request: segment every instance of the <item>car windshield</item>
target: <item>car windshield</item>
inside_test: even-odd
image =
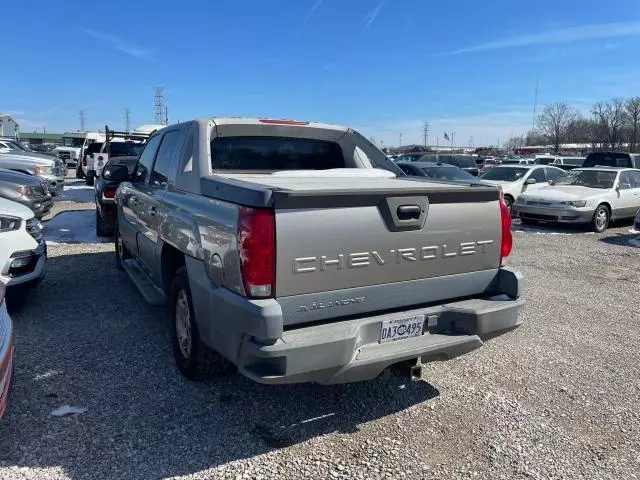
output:
[[[66,147],[74,147],[79,148],[83,146],[84,142],[84,138],[71,137],[67,137],[63,136],[62,139],[62,145]]]
[[[477,168],[476,162],[474,160],[471,156],[455,155],[454,155],[452,159],[453,163],[461,168]]]
[[[311,139],[280,137],[224,137],[211,140],[211,161],[213,170],[266,170],[270,171],[285,170],[318,170],[336,168],[346,168],[341,147],[335,142]]]
[[[435,179],[453,181],[476,181],[474,176],[463,170],[454,166],[435,166],[433,167],[425,167],[421,168],[425,175],[427,177]]]
[[[524,176],[529,169],[528,168],[512,167],[499,167],[493,168],[487,171],[478,178],[485,180],[500,181],[513,182],[518,180]]]
[[[545,157],[543,158],[537,158],[534,163],[544,165],[548,165],[552,163],[556,159],[552,157]]]
[[[612,189],[616,178],[617,172],[613,171],[591,170],[572,170],[565,175],[555,180],[551,185],[574,186],[582,186],[591,188],[608,189]]]
[[[101,142],[95,142],[91,144],[86,148],[86,154],[96,153],[100,151],[102,149],[103,143]]]
[[[114,142],[109,144],[110,149],[109,154],[112,156],[138,156],[144,148],[144,145],[139,143],[119,142]]]

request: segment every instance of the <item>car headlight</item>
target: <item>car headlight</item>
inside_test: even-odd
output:
[[[44,175],[53,175],[53,171],[54,171],[53,167],[47,166],[39,166],[35,168],[35,175],[39,176]]]
[[[10,216],[6,216],[2,215],[4,216],[0,216],[0,232],[6,232],[18,230],[21,226],[21,219],[17,217]]]
[[[41,188],[20,186],[17,190],[18,193],[25,197],[30,197],[39,196],[42,192]]]
[[[582,208],[580,207],[585,207],[587,202],[585,201],[566,201],[564,202],[560,202],[561,204],[575,207]]]

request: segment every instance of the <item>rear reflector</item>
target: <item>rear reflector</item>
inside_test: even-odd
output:
[[[504,200],[504,197],[501,191],[500,201],[499,199],[501,216],[502,233],[501,252],[501,263],[502,265],[511,252],[513,241],[511,228],[512,226],[511,217],[511,213]]]
[[[238,229],[238,243],[241,272],[246,296],[256,298],[263,298],[275,296],[275,220],[274,211],[270,209],[260,209],[241,207],[239,216]]]
[[[106,198],[112,199],[115,198],[116,189],[114,188],[104,189],[103,196]]]
[[[301,126],[310,124],[308,123],[310,122],[303,121],[287,120],[265,119],[260,119],[259,122],[262,123],[266,124],[287,125],[297,125]]]
[[[104,159],[105,158],[101,155],[99,156],[98,156],[97,160],[99,161],[103,161]]]

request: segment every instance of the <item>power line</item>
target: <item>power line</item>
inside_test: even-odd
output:
[[[130,113],[130,109],[126,108],[128,109],[125,109],[125,131],[128,132],[130,131],[130,120],[131,122]]]
[[[80,126],[80,131],[84,132],[85,130],[86,115],[84,110],[80,110],[79,114]]]
[[[424,147],[426,148],[428,144],[428,140],[430,129],[430,123],[428,122],[424,122],[423,127],[423,137]]]

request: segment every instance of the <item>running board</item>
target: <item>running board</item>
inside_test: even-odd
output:
[[[148,303],[152,305],[161,306],[165,304],[166,298],[164,294],[152,281],[146,273],[138,265],[134,259],[128,259],[123,262],[123,267],[139,290],[142,295]]]

